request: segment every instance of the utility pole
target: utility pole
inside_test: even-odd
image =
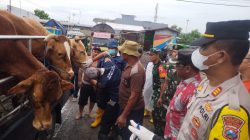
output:
[[[158,14],[158,2],[155,7],[155,11],[154,22],[156,23],[157,22]]]
[[[188,26],[188,22],[191,20],[187,19],[186,22],[186,34],[187,32]]]
[[[69,25],[70,27],[69,23],[70,25],[70,20],[71,14],[69,14],[68,27],[68,32],[69,30]]]
[[[19,12],[21,18],[22,15],[22,11],[21,6],[21,0],[19,0],[20,7],[19,10],[20,14]]]
[[[11,0],[9,0],[9,12],[11,13],[12,10],[10,9],[12,8],[11,4]]]

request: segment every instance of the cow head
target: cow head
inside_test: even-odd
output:
[[[46,49],[45,52],[46,53],[46,57],[49,61],[51,63],[50,67],[58,73],[62,79],[67,80],[73,79],[72,78],[74,74],[70,61],[70,49],[69,42],[66,36],[60,35],[61,36],[53,35],[48,35],[45,39],[45,40],[47,43]]]
[[[8,91],[9,94],[14,94],[12,93],[21,94],[25,93],[29,95],[31,103],[33,104],[34,109],[34,113],[33,126],[38,130],[46,130],[50,128],[52,123],[52,114],[51,116],[52,107],[62,96],[64,91],[71,89],[73,86],[71,83],[64,80],[61,80],[57,73],[50,71],[46,70],[42,70],[37,72],[27,79],[22,81]]]
[[[86,62],[88,58],[88,56],[84,45],[81,40],[83,39],[77,36],[75,38],[71,39],[70,40],[70,44],[72,49],[71,50],[71,57],[73,62],[80,67],[82,63]]]

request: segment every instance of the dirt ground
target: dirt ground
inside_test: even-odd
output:
[[[55,134],[53,140],[97,140],[97,139],[99,128],[94,128],[96,129],[90,128],[91,121],[92,122],[94,119],[96,107],[97,106],[95,106],[90,118],[87,115],[83,115],[85,116],[79,120],[76,120],[75,117],[78,111],[78,104],[77,102],[73,102],[71,98],[69,98],[69,99],[62,110],[62,118],[63,120],[61,125],[57,125]],[[153,130],[153,125],[149,122],[149,118],[147,116],[144,120],[144,121],[143,125],[151,130]],[[148,61],[146,55],[143,55],[141,59],[141,62],[145,65]],[[88,111],[88,107],[85,107],[84,112],[84,114]]]

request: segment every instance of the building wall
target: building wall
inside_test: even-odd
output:
[[[10,5],[7,5],[7,11],[10,11],[11,9],[11,13],[17,16],[22,17],[27,17],[35,19],[39,19],[40,18],[36,16],[31,12],[12,6],[10,8]]]
[[[155,34],[161,34],[173,36],[177,36],[177,32],[174,32],[167,29],[162,29],[164,30],[159,30],[155,31]]]

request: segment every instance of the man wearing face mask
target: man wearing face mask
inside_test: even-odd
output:
[[[122,71],[123,71],[123,70],[126,65],[126,64],[123,60],[121,56],[118,56],[118,44],[117,40],[115,40],[112,36],[114,35],[112,35],[110,40],[107,46],[108,46],[108,50],[109,48],[108,52],[101,54],[104,55],[102,59],[100,60],[103,61],[111,61],[115,63],[118,68]],[[100,65],[102,65],[101,63],[100,61]]]
[[[207,79],[204,79],[198,87],[196,92],[188,106],[188,111],[184,120],[177,139],[193,140],[197,139],[201,140],[205,139],[218,140],[225,139],[236,140],[248,140],[250,131],[249,121],[250,103],[250,96],[241,80],[238,70],[239,66],[249,50],[249,40],[248,42],[250,27],[250,20],[241,21],[213,22],[208,22],[205,34],[199,39],[193,42],[192,45],[201,47],[192,53],[192,61],[195,66],[206,74]]]
[[[92,64],[93,61],[95,61],[99,60],[97,64],[97,68],[105,68],[107,64],[110,65],[106,62],[110,62],[115,66],[122,72],[126,64],[121,57],[122,56],[117,56],[118,51],[117,46],[118,48],[118,42],[114,39],[113,38],[109,41],[108,46],[109,49],[108,52],[105,52],[100,54],[95,57],[92,62],[86,65]],[[104,113],[104,108],[102,107],[100,107],[100,100],[101,102],[103,97],[104,99],[104,96],[102,96],[98,95],[100,93],[97,93],[97,102],[99,102],[98,104],[98,108],[96,114],[96,118],[95,120],[91,125],[92,128],[96,128],[101,123],[101,119]]]

